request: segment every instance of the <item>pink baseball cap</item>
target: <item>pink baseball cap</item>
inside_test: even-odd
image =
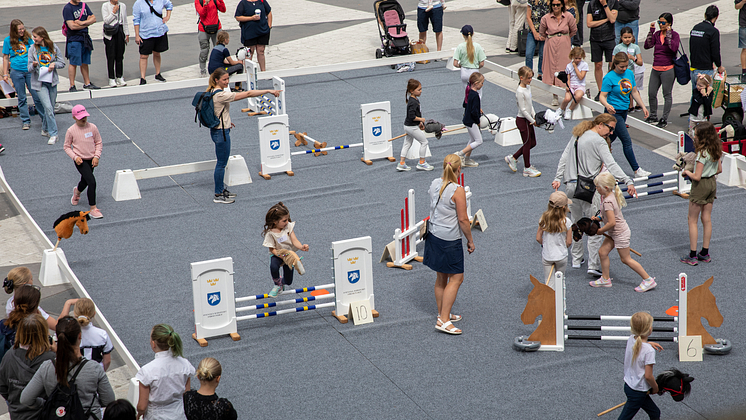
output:
[[[79,104],[73,107],[72,111],[73,117],[77,120],[81,120],[82,118],[90,116],[90,115],[86,110],[86,109],[83,105]]]

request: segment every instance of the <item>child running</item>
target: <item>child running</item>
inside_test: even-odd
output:
[[[537,177],[542,174],[535,167],[530,164],[530,150],[536,146],[536,139],[533,126],[536,126],[535,113],[533,106],[531,89],[530,84],[534,74],[532,69],[526,66],[522,66],[518,71],[520,81],[519,86],[516,90],[516,96],[518,107],[518,114],[516,120],[516,124],[520,132],[523,144],[513,155],[509,155],[505,157],[505,161],[513,172],[517,172],[517,159],[523,154],[524,164],[523,177]]]
[[[155,354],[155,359],[141,368],[135,376],[139,383],[139,399],[137,405],[137,419],[144,417],[144,420],[159,420],[163,419],[178,420],[186,420],[182,395],[190,389],[190,380],[195,371],[194,367],[186,359],[182,357],[183,345],[179,335],[172,327],[166,324],[159,324],[153,327],[150,336],[150,345]]]
[[[293,280],[293,266],[302,276],[305,272],[302,262],[295,251],[302,250],[308,252],[309,244],[302,244],[298,239],[294,231],[295,223],[290,220],[288,208],[280,201],[270,208],[265,217],[265,223],[262,235],[264,239],[263,246],[268,248],[272,255],[270,259],[270,270],[274,286],[269,293],[269,297],[275,297],[283,290],[285,285],[291,285]],[[282,265],[283,273],[281,278],[279,270]]]
[[[571,61],[567,66],[565,71],[569,78],[569,86],[566,90],[566,94],[560,107],[560,111],[564,113],[564,120],[571,120],[572,112],[577,105],[577,101],[580,101],[585,94],[586,89],[585,78],[589,69],[588,65],[584,60],[585,56],[585,52],[582,47],[574,47],[569,54]],[[573,100],[573,95],[576,100]]]
[[[462,122],[465,126],[470,137],[470,141],[464,149],[455,153],[461,160],[462,166],[467,167],[479,167],[478,163],[471,159],[471,154],[474,149],[483,143],[480,126],[481,108],[480,91],[484,83],[484,76],[478,72],[470,74],[468,86],[466,90],[465,100],[463,105],[465,109]]]
[[[113,345],[106,331],[91,324],[96,314],[96,310],[94,302],[89,298],[70,299],[74,307],[74,317],[81,326],[81,342],[80,346],[82,355],[88,359],[99,363],[106,372],[111,362],[111,353],[113,350]],[[59,317],[68,316],[69,310],[69,305],[66,306]]]
[[[415,139],[419,142],[419,162],[416,167],[417,170],[429,171],[433,170],[433,166],[427,163],[425,159],[427,149],[428,141],[423,130],[425,121],[421,113],[419,98],[422,92],[422,84],[417,80],[413,79],[409,79],[405,95],[405,102],[407,105],[407,112],[404,123],[404,129],[406,137],[402,146],[400,157],[400,161],[396,168],[399,171],[408,171],[412,168],[406,165],[406,157]]]
[[[649,276],[642,266],[630,256],[630,244],[631,232],[620,209],[626,206],[626,200],[613,175],[609,172],[602,172],[593,180],[602,199],[600,211],[604,225],[598,229],[597,235],[608,233],[598,251],[602,269],[602,276],[598,280],[589,282],[592,287],[611,287],[609,253],[616,247],[622,262],[628,266],[641,276],[643,280],[634,290],[638,292],[645,292],[656,287],[655,278]],[[599,220],[596,216],[593,220]]]
[[[688,111],[689,115],[689,134],[693,139],[695,135],[695,127],[702,122],[708,121],[712,113],[713,90],[712,86],[712,77],[705,74],[698,74],[696,81],[696,86],[692,93],[690,107]]]
[[[633,69],[634,71],[635,82],[638,92],[641,92],[643,88],[644,76],[644,66],[640,48],[635,42],[634,34],[631,28],[625,26],[620,31],[620,43],[613,49],[613,55],[622,52],[626,53],[629,59],[629,69]],[[634,112],[642,110],[642,104],[640,103],[633,107],[631,101],[628,112]]]
[[[566,273],[568,253],[568,247],[572,245],[572,230],[568,228],[572,225],[571,219],[567,217],[568,207],[572,202],[564,192],[556,191],[550,195],[549,202],[546,210],[542,215],[540,219],[536,235],[537,242],[542,245],[542,261],[544,269],[544,279],[548,279],[547,285],[554,289],[554,275],[550,276],[554,265],[556,272]]]
[[[185,413],[188,420],[237,420],[237,414],[231,403],[227,399],[218,397],[215,391],[219,384],[222,373],[222,368],[219,362],[215,358],[207,357],[200,361],[196,371],[196,375],[200,382],[200,386],[198,390],[190,390],[183,395]]]
[[[624,390],[627,400],[618,420],[632,420],[641,407],[647,413],[650,419],[660,419],[660,410],[651,398],[649,394],[657,394],[659,391],[657,383],[653,374],[653,366],[655,362],[655,350],[662,351],[662,347],[657,343],[647,341],[653,329],[653,318],[648,312],[636,312],[630,319],[631,334],[627,342],[624,360]]]
[[[720,140],[712,123],[706,121],[699,124],[695,129],[694,143],[697,156],[695,169],[694,173],[687,170],[682,171],[682,176],[688,176],[692,182],[689,198],[688,220],[690,247],[690,254],[680,258],[681,262],[691,265],[697,265],[698,261],[705,262],[711,262],[709,251],[712,229],[711,215],[714,201],[716,197],[717,185],[715,175],[722,173],[722,166],[721,157],[723,153],[720,144]],[[697,255],[698,224],[697,220],[701,216],[703,227],[703,243],[701,251]]]
[[[96,219],[102,219],[103,215],[96,205],[96,180],[93,174],[94,169],[98,166],[102,151],[102,140],[98,128],[93,124],[87,122],[87,118],[90,116],[83,105],[78,104],[73,107],[72,113],[75,123],[67,130],[63,147],[68,156],[72,158],[81,177],[78,185],[74,187],[71,202],[72,206],[77,206],[80,199],[81,192],[88,188],[87,195],[90,208],[89,217]]]

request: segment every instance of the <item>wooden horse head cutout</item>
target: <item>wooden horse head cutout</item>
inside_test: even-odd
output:
[[[87,221],[90,220],[89,211],[84,212],[80,211],[74,211],[61,215],[54,223],[54,228],[58,238],[57,242],[53,250],[56,250],[61,239],[67,239],[71,237],[74,231],[74,227],[77,226],[80,232],[85,235],[89,232]]]
[[[542,317],[541,323],[528,338],[529,341],[539,341],[543,345],[556,345],[556,332],[555,291],[550,287],[540,282],[532,276],[529,277],[534,286],[533,290],[529,293],[526,306],[521,315],[521,320],[525,325],[533,324],[538,316]]]
[[[722,323],[724,319],[717,306],[715,297],[709,289],[715,279],[711,276],[704,284],[695,287],[689,290],[687,297],[687,335],[692,336],[702,336],[702,345],[713,345],[718,343],[707,331],[702,324],[701,318],[705,318],[711,327],[719,327]]]

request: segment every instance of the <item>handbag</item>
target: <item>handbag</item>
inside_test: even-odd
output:
[[[596,191],[596,187],[594,183],[594,177],[589,177],[581,176],[578,172],[577,179],[576,188],[573,197],[586,202],[591,203]],[[578,140],[576,137],[575,145],[575,149],[576,171],[579,171],[577,146]]]
[[[527,38],[529,30],[525,26],[519,30],[517,34],[518,41],[517,46],[518,52],[520,57],[525,57],[526,53]]]
[[[63,22],[62,28],[62,32],[63,36],[67,37],[68,35],[68,28],[66,22]],[[86,4],[82,3],[81,13],[79,18],[78,19],[78,20],[85,15],[86,11]]]
[[[425,229],[423,233],[420,236],[421,239],[427,239],[430,233],[431,227],[431,220],[429,217],[426,221],[425,225]],[[442,192],[436,203],[436,205],[433,210],[433,215],[436,209],[439,202],[442,197]],[[447,187],[453,182],[449,182],[446,186]]]
[[[104,23],[103,25],[103,29],[104,35],[111,37],[112,37],[117,34],[120,29],[120,23],[119,25],[120,15],[118,10],[117,15],[117,19],[115,24],[110,24]]]
[[[680,55],[674,62],[674,70],[677,82],[681,85],[686,85],[690,82],[691,78],[690,70],[690,66],[688,58],[680,44],[680,49],[679,53]]]

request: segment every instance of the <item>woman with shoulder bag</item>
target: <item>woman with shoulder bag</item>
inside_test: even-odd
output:
[[[632,196],[636,197],[636,191],[632,179],[625,174],[612,156],[608,137],[615,129],[617,125],[617,119],[611,114],[606,113],[598,115],[594,120],[586,120],[576,125],[573,131],[573,136],[567,145],[560,159],[555,177],[551,185],[556,192],[564,182],[566,195],[574,200],[569,206],[572,216],[573,223],[584,217],[594,217],[600,208],[600,198],[599,194],[593,194],[591,201],[584,201],[576,191],[579,178],[592,181],[604,168],[613,174],[617,180],[625,182],[628,188],[627,192]],[[598,251],[603,241],[603,236],[588,236],[588,275],[602,276]],[[580,269],[584,261],[582,242],[573,242],[572,249],[572,268]]]
[[[118,0],[110,0],[102,3],[102,13],[104,21],[103,26],[103,40],[104,40],[109,82],[109,87],[126,86],[126,83],[123,78],[123,59],[126,45],[129,40],[129,32],[127,20],[127,12],[126,5],[122,2]]]
[[[207,63],[211,49],[210,41],[214,49],[218,44],[217,37],[218,31],[223,28],[219,18],[218,12],[226,13],[226,9],[225,0],[195,0],[194,4],[198,17],[198,40],[200,48],[199,59],[200,77],[208,77]]]
[[[518,53],[518,31],[526,25],[526,13],[528,0],[511,0],[509,8],[509,30],[506,48],[506,53]]]

